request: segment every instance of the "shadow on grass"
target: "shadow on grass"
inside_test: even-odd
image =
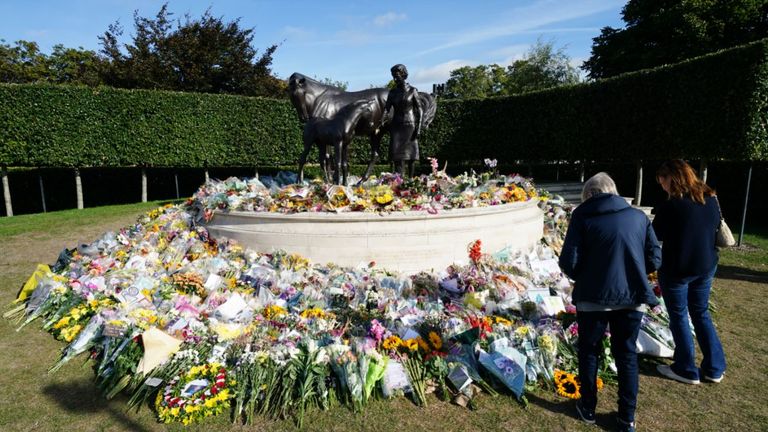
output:
[[[581,422],[575,408],[576,401],[553,402],[539,397],[532,393],[527,393],[526,397],[529,403],[556,414],[572,418],[576,421]],[[616,412],[608,413],[604,413],[596,412],[596,426],[603,430],[615,430],[617,426],[615,418]]]
[[[47,386],[43,389],[44,394],[63,409],[69,412],[79,415],[105,413],[111,416],[118,422],[130,430],[142,432],[150,430],[129,417],[124,410],[113,408],[108,401],[104,398],[95,386],[90,383],[84,383],[76,381],[72,381],[67,383],[54,384]]]
[[[768,272],[755,271],[747,268],[724,265],[719,265],[717,269],[716,277],[720,279],[738,280],[743,281],[759,283],[768,283]]]

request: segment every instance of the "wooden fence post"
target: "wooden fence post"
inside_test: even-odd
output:
[[[40,193],[41,197],[42,209],[45,214],[47,211],[46,200],[45,198],[44,185],[41,171],[38,168],[38,176]]]
[[[84,209],[83,200],[83,196],[82,183],[79,168],[74,168],[76,190],[77,206],[78,209]]]
[[[147,179],[146,168],[142,168],[141,171],[141,202],[146,204],[147,200]]]
[[[178,174],[176,170],[174,170],[175,192],[176,190],[176,199],[180,199],[179,187],[178,180]]]
[[[4,199],[6,211],[6,216],[9,217],[13,216],[12,202],[10,192],[8,177],[7,172],[7,166],[2,166],[1,171]]]
[[[636,185],[635,199],[634,206],[640,206],[641,204],[642,193],[643,175],[643,169],[642,160],[638,160],[636,163],[636,172],[637,170]]]

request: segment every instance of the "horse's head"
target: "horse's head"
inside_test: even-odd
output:
[[[297,112],[299,119],[302,123],[306,122],[309,118],[309,112],[307,100],[307,84],[309,78],[302,74],[298,73],[294,73],[289,77],[288,84],[288,91],[291,102]]]

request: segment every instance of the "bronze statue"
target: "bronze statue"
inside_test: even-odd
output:
[[[405,66],[400,63],[391,68],[392,77],[395,83],[395,87],[389,91],[384,111],[385,116],[392,108],[393,114],[389,128],[390,136],[390,159],[394,162],[395,172],[406,175],[405,166],[407,162],[407,175],[412,178],[414,174],[414,162],[419,159],[419,148],[417,139],[421,131],[424,116],[418,90],[407,83],[408,72]]]
[[[328,146],[332,146],[334,151],[333,180],[335,184],[346,185],[348,177],[348,147],[360,122],[366,117],[370,118],[373,102],[369,100],[358,100],[343,107],[330,119],[315,117],[309,119],[305,125],[303,134],[304,150],[300,156],[299,167],[299,182],[303,182],[303,169],[308,155],[314,143],[317,143],[319,150],[319,160],[326,182],[330,181],[329,176],[329,166],[330,156],[327,151]]]
[[[370,136],[371,157],[363,180],[368,177],[379,158],[379,152],[381,140],[384,133],[389,127],[390,120],[384,118],[384,110],[389,92],[386,88],[375,88],[352,92],[347,92],[340,88],[321,83],[300,73],[293,73],[289,78],[288,92],[292,103],[297,112],[300,121],[305,123],[312,118],[331,119],[344,107],[356,101],[371,101],[370,111],[363,112],[354,129],[354,134]],[[418,93],[423,112],[421,123],[422,128],[427,128],[433,119],[436,111],[436,104],[434,99],[431,95],[424,93]],[[345,160],[342,165],[347,165]]]

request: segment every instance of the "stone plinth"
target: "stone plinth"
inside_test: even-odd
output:
[[[431,214],[420,212],[381,214],[352,212],[348,213],[305,213],[287,214],[256,212],[216,212],[207,229],[216,238],[225,237],[233,239],[256,251],[269,252],[278,249],[302,255],[317,263],[331,262],[344,266],[355,266],[375,261],[378,267],[412,273],[424,270],[441,270],[456,261],[467,261],[467,245],[480,238],[484,252],[494,252],[508,245],[517,249],[529,249],[541,239],[543,232],[543,213],[537,206],[537,200],[478,208],[457,209]]]

